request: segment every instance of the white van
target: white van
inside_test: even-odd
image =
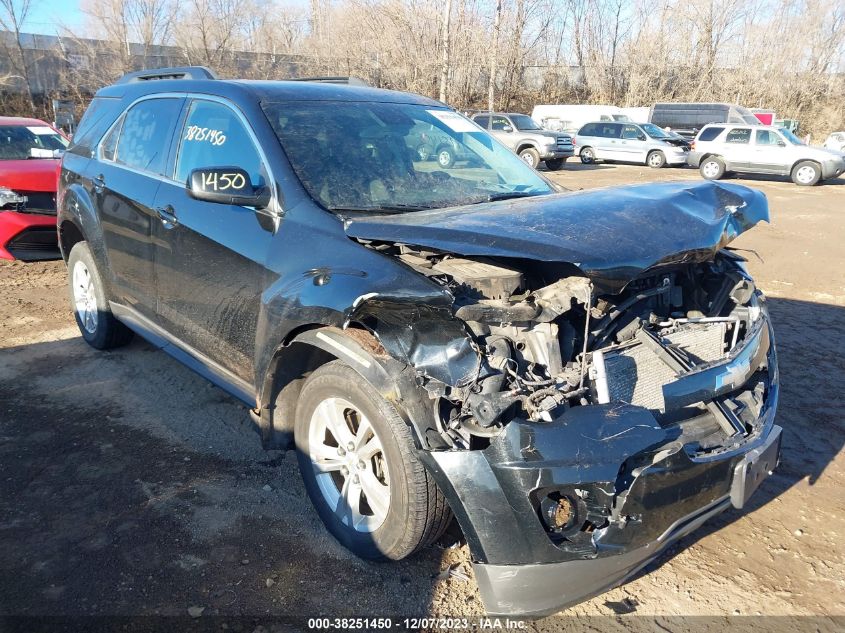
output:
[[[573,133],[577,132],[583,125],[590,122],[605,121],[620,121],[627,122],[631,120],[619,107],[606,105],[536,105],[533,110],[531,117],[542,125],[545,129]]]

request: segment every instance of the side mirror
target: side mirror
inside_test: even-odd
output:
[[[502,127],[502,131],[503,131],[508,133],[513,132],[513,127],[510,126],[510,125],[506,125]]]
[[[237,167],[212,167],[192,170],[186,184],[187,193],[194,199],[210,202],[259,208],[265,208],[269,205],[271,197],[269,187],[254,187],[246,171]]]
[[[637,137],[639,141],[646,141],[647,139],[645,135],[643,134],[641,134]]]
[[[786,147],[786,143],[784,141],[780,140],[777,143],[778,146],[782,147]]]

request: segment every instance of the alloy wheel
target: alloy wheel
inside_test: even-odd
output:
[[[81,261],[77,261],[74,266],[72,277],[73,296],[75,309],[85,330],[91,334],[96,332],[98,321],[98,308],[94,285],[89,268]]]
[[[324,400],[314,409],[309,426],[309,455],[318,486],[326,502],[343,524],[359,532],[369,533],[378,529],[387,517],[390,501],[390,486],[386,458],[382,443],[370,422],[354,405],[344,399],[333,397]]]

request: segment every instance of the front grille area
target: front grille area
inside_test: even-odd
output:
[[[654,411],[665,411],[665,406],[662,389],[663,385],[676,379],[676,373],[647,346],[638,343],[630,346],[606,352],[605,359],[608,387],[611,402],[624,402],[647,408]],[[718,360],[724,355],[726,328],[726,323],[718,322],[685,327],[663,337],[664,341],[683,349],[695,364]]]
[[[6,248],[13,257],[25,261],[56,259],[60,257],[57,238],[57,230],[53,227],[32,227],[22,232],[9,241]]]
[[[23,205],[19,205],[18,212],[29,213],[34,213],[56,215],[56,192],[28,191],[17,191],[19,194],[27,197],[27,202]]]
[[[560,150],[570,150],[573,148],[571,138],[564,136],[557,136],[557,148]]]

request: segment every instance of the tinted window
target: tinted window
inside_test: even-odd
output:
[[[735,128],[728,133],[726,137],[726,142],[729,143],[746,144],[750,142],[751,130],[747,128]]]
[[[181,99],[149,99],[135,105],[125,114],[117,145],[116,162],[141,170],[163,174],[173,126],[181,108]]]
[[[488,128],[490,121],[490,116],[478,116],[473,119],[478,125],[484,128]]]
[[[507,118],[499,116],[494,116],[493,118],[492,129],[501,131],[507,126],[512,127],[510,122]]]
[[[757,145],[776,145],[783,142],[779,135],[775,132],[770,130],[756,130],[755,140]]]
[[[104,133],[120,113],[120,100],[115,98],[96,97],[91,102],[85,112],[73,137],[71,146],[68,151],[82,155],[89,154],[99,141]]]
[[[622,133],[622,138],[632,140],[638,140],[643,134],[637,126],[629,125],[624,125]]]
[[[214,167],[237,166],[247,171],[254,186],[264,185],[260,156],[248,132],[232,109],[220,103],[198,100],[192,103],[182,131],[175,179],[180,182],[186,182],[193,169]]]
[[[725,128],[721,127],[709,127],[703,130],[702,130],[698,138],[699,141],[712,141],[723,132]]]
[[[591,123],[583,126],[578,132],[578,135],[587,136],[596,136],[596,124]]]
[[[100,158],[104,160],[114,161],[117,142],[120,132],[122,121],[113,127],[106,137],[103,140],[100,147]]]
[[[596,135],[601,137],[608,138],[619,138],[622,126],[621,125],[607,124],[598,124],[598,132]]]

